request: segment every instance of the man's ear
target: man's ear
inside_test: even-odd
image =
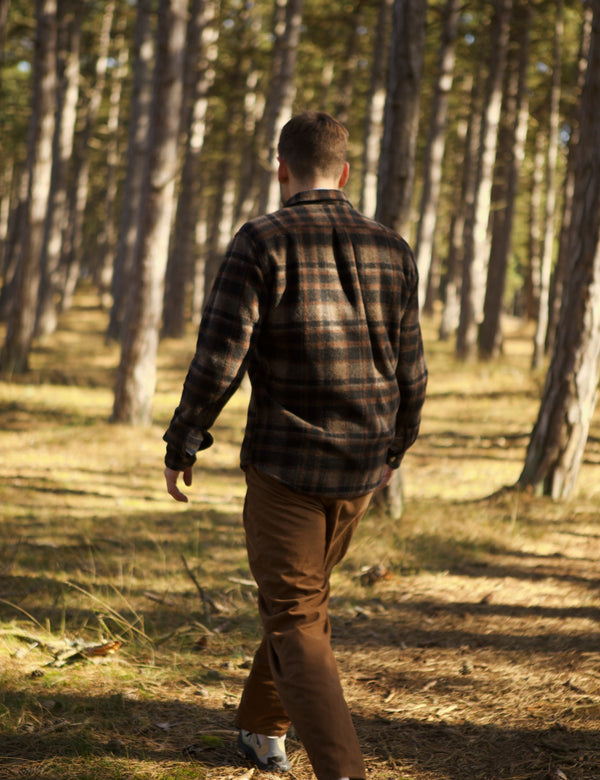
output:
[[[286,183],[289,179],[289,169],[285,160],[281,158],[278,158],[278,179],[279,183]]]
[[[349,163],[345,161],[344,167],[339,180],[338,187],[343,188],[348,181],[350,168]]]

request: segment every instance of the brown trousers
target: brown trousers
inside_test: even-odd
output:
[[[355,529],[368,507],[371,494],[346,500],[309,496],[294,491],[275,479],[250,467],[246,473],[247,491],[244,512],[244,522],[250,567],[258,585],[259,607],[264,633],[243,692],[236,719],[237,727],[272,736],[284,735],[292,722],[304,746],[318,780],[337,780],[341,777],[365,779],[365,768],[358,740],[344,696],[331,646],[328,607],[331,571],[344,557]]]

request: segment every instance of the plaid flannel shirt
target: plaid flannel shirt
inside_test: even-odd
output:
[[[313,190],[296,194],[279,211],[247,222],[234,237],[208,299],[200,329],[195,354],[186,377],[181,400],[164,438],[167,443],[166,465],[179,471],[195,462],[195,452],[208,446],[214,441],[208,431],[247,370],[253,386],[241,454],[241,467],[251,465],[301,492],[325,496],[350,497],[365,494],[378,486],[385,462],[395,468],[417,436],[425,394],[427,374],[418,315],[416,266],[410,249],[402,237],[356,212],[340,190]]]

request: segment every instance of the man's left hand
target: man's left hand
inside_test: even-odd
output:
[[[188,502],[188,497],[178,489],[177,482],[180,472],[165,466],[164,473],[167,487],[167,491],[176,501],[183,502]],[[192,482],[192,467],[190,466],[183,470],[183,479],[186,486],[191,486]]]

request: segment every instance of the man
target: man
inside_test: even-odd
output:
[[[250,221],[234,236],[209,298],[179,406],[164,437],[167,443],[165,474],[168,492],[178,501],[188,501],[176,484],[180,472],[189,487],[196,452],[213,443],[208,430],[247,370],[253,385],[240,461],[247,481],[244,522],[250,567],[257,582],[264,635],[243,692],[236,720],[241,751],[260,767],[282,772],[291,769],[285,753],[285,734],[293,722],[319,780],[364,780],[366,768],[344,697],[330,643],[328,609],[330,573],[343,557],[374,490],[386,484],[418,432],[427,376],[418,317],[416,265],[408,245],[396,233],[356,213],[341,190],[348,178],[347,129],[324,112],[306,112],[291,119],[280,133],[278,174],[284,206],[279,211]]]

